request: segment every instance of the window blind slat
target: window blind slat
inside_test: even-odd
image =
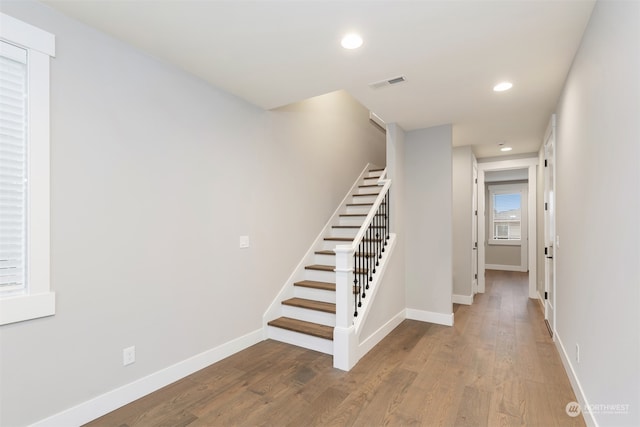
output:
[[[26,104],[27,84],[25,63],[16,61],[20,53],[14,45],[8,48],[3,41],[0,53],[0,292],[23,290],[26,285],[26,211],[26,156],[27,150],[26,129],[27,111]]]

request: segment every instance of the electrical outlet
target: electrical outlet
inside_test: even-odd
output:
[[[576,362],[579,363],[580,363],[580,348],[578,343],[577,342],[575,348],[576,346],[575,354]]]
[[[134,363],[135,361],[135,346],[132,346],[127,348],[123,349],[123,365],[126,366]]]

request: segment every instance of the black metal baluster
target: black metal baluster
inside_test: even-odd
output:
[[[354,266],[354,290],[358,289],[357,262],[357,251],[358,250],[354,251],[354,258],[353,262]],[[355,295],[355,291],[354,293],[354,317],[358,317],[358,299]]]
[[[379,266],[379,261],[382,257],[382,253],[381,248],[382,250],[381,226],[380,218],[378,214],[383,208],[383,204],[381,204],[376,212],[376,217],[375,215],[376,221],[376,266]],[[384,198],[382,202],[384,203]]]
[[[359,289],[360,293],[360,297],[361,299],[365,297],[366,297],[365,289],[366,283],[365,277],[362,274],[363,269],[364,271],[365,265],[365,261],[363,258],[364,253],[366,250],[366,245],[363,236],[363,239],[360,244],[361,248],[360,259],[360,287]]]
[[[373,222],[370,222],[368,229],[368,252],[367,257],[369,268],[368,266],[368,271],[367,290],[369,287],[369,282],[372,280],[372,276],[374,267],[374,263],[372,258],[373,246],[373,230],[372,226]]]
[[[388,238],[389,240],[390,234],[390,188],[386,196],[386,205],[385,203],[386,208],[385,221],[387,225],[387,232],[385,242],[385,246],[387,243]]]

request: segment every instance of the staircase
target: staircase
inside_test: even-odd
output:
[[[373,168],[365,172],[351,195],[341,207],[337,216],[314,247],[310,262],[304,266],[303,280],[294,281],[292,296],[282,300],[280,310],[281,316],[267,322],[267,334],[269,338],[318,351],[329,354],[334,354],[333,340],[336,323],[336,254],[334,250],[337,245],[352,244],[362,225],[372,209],[382,187],[378,183],[385,169]],[[356,263],[354,273],[367,276],[368,271],[366,262]],[[360,252],[359,258],[366,258],[371,255],[366,252]],[[353,285],[354,294],[359,293],[360,286]]]

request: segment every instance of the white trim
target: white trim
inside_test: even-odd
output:
[[[27,160],[28,180],[26,229],[27,228],[27,282],[25,294],[17,296],[6,296],[0,299],[0,325],[28,320],[55,314],[55,293],[51,292],[50,281],[50,80],[49,65],[50,57],[55,54],[55,39],[53,35],[0,12],[0,38],[6,41],[20,46],[28,50],[28,85],[29,89],[28,102],[28,156]]]
[[[245,335],[170,366],[140,379],[108,392],[47,418],[34,423],[31,427],[51,427],[81,425],[93,420],[193,373],[249,347],[262,341],[263,329],[259,329]]]
[[[41,29],[19,20],[3,13],[0,13],[0,28],[2,28],[2,38],[25,47],[35,50],[52,57],[55,57],[55,36]]]
[[[488,243],[489,246],[514,246],[521,247],[522,245],[521,240],[497,240],[493,239],[495,240],[490,240]]]
[[[469,295],[465,295],[453,294],[452,297],[452,303],[459,304],[468,305],[472,305],[473,301],[473,294]]]
[[[406,313],[404,308],[368,337],[360,342],[358,347],[359,359],[363,357],[377,344],[398,326],[405,318]]]
[[[589,403],[583,389],[570,361],[570,359],[561,340],[556,331],[554,331],[555,344],[566,372],[568,376],[574,392],[581,408],[589,408]],[[586,424],[590,427],[598,427],[598,424],[592,413],[588,411],[581,411]]]
[[[22,295],[4,298],[0,299],[0,325],[12,323],[49,316],[55,313],[55,294],[51,292],[46,293]]]
[[[526,272],[527,270],[522,268],[520,265],[507,265],[489,264],[485,264],[485,270],[494,270],[507,271]]]
[[[537,299],[541,308],[543,313],[544,313],[545,307],[544,299],[538,290],[537,295]],[[553,332],[553,336],[552,338],[555,342],[555,332]]]
[[[453,326],[454,322],[454,313],[447,314],[415,309],[410,308],[406,308],[406,317],[407,319],[420,321],[448,326]]]

